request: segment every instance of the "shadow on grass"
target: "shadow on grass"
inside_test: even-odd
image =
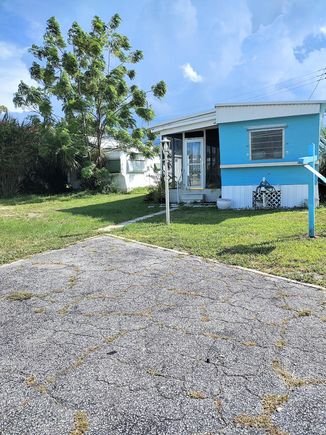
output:
[[[28,204],[37,204],[46,202],[57,201],[68,201],[73,199],[84,198],[90,196],[96,195],[96,193],[88,191],[82,191],[84,192],[70,193],[66,193],[50,195],[26,195],[16,196],[12,198],[0,198],[0,204],[3,206],[21,205]]]
[[[85,235],[85,233],[71,233],[73,234],[69,234],[59,235],[59,238],[62,239],[76,237],[80,237]]]
[[[103,196],[116,195],[115,193],[109,194],[102,194],[98,192],[90,190],[84,190],[82,191],[76,191],[63,193],[53,194],[25,194],[19,195],[9,198],[0,197],[0,204],[3,206],[9,205],[30,204],[35,204],[54,201],[64,202],[65,201],[69,201],[75,199],[81,199],[89,197]],[[129,192],[118,192],[118,195],[124,195],[127,197],[132,194],[141,195],[147,195],[147,188],[143,187],[141,188],[136,188]]]
[[[207,208],[203,207],[189,207],[185,206],[180,208],[171,215],[171,222],[177,224],[202,225],[214,225],[222,223],[224,221],[232,219],[251,218],[268,215],[272,216],[284,213],[293,213],[294,210],[280,209],[254,210],[255,209],[239,210],[234,209],[230,210],[219,210],[216,208],[211,207]],[[163,217],[151,219],[151,222],[158,223],[165,219]],[[302,209],[296,209],[296,211],[301,210]]]
[[[279,237],[273,240],[269,240],[265,242],[249,244],[249,245],[240,244],[218,250],[217,253],[219,255],[232,255],[236,254],[245,255],[267,255],[271,253],[275,249],[277,244],[284,242],[288,242],[302,240],[309,240],[308,236],[304,236],[300,234],[295,235]]]
[[[158,207],[154,207],[145,201],[145,195],[140,195],[136,197],[128,197],[126,194],[126,197],[111,201],[100,203],[77,207],[62,209],[58,210],[58,211],[75,215],[90,217],[105,222],[115,224],[123,222],[134,218],[153,213],[153,212],[157,211]]]
[[[246,245],[242,245],[242,244],[219,250],[217,252],[218,255],[233,255],[237,254],[244,255],[267,255],[271,253],[276,247],[275,245],[267,245],[266,243],[262,243],[260,244]]]

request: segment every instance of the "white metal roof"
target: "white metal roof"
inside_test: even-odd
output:
[[[121,148],[121,144],[115,139],[111,137],[104,137],[102,140],[102,148],[108,150],[113,150]]]
[[[153,132],[162,132],[166,130],[170,133],[191,130],[201,127],[202,128],[208,127],[214,125],[216,122],[216,112],[214,108],[213,110],[202,112],[195,114],[190,115],[176,118],[170,121],[165,122],[157,124],[151,127]]]
[[[326,108],[326,101],[322,100],[316,101],[284,101],[244,103],[224,103],[216,104],[214,110],[177,118],[169,121],[157,124],[152,127],[152,131],[162,134],[170,134],[178,132],[194,130],[210,127],[218,124],[258,119],[265,119],[292,116],[315,114],[319,113]]]
[[[218,103],[214,106],[216,107],[235,106],[256,106],[275,105],[294,105],[315,104],[325,104],[326,100],[301,100],[283,101],[279,101],[255,102],[251,102],[231,103]]]

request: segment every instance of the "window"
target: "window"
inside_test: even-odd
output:
[[[250,135],[251,160],[278,159],[283,159],[283,128],[274,129],[251,131]]]
[[[144,157],[140,154],[136,154],[134,158],[131,159],[131,157],[127,162],[127,172],[130,173],[144,173],[145,171],[145,161]]]
[[[113,160],[108,160],[106,166],[110,173],[114,174],[115,173],[120,173],[121,171],[121,166],[120,159],[111,159]]]

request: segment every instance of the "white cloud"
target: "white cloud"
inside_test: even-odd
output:
[[[251,101],[307,99],[317,83],[319,70],[323,65],[324,59],[326,59],[326,48],[311,51],[301,62],[295,55],[294,49],[300,44],[311,30],[307,27],[298,34],[297,30],[292,28],[289,23],[292,16],[279,16],[270,26],[260,26],[259,30],[248,39],[243,50],[243,61],[224,82],[226,100],[231,99],[238,101]],[[325,98],[326,92],[325,82],[321,81],[314,93],[313,98]]]
[[[174,0],[172,10],[173,14],[178,18],[179,23],[175,29],[176,35],[182,39],[186,39],[192,36],[196,33],[198,25],[197,18],[197,11],[191,0]]]
[[[243,51],[247,38],[251,36],[252,26],[251,15],[246,3],[234,0],[234,2],[225,2],[220,4],[215,13],[212,12],[205,24],[210,36],[208,48],[209,52],[209,58],[205,58],[200,61],[203,66],[207,85],[206,99],[210,99],[213,95],[216,102],[220,97],[220,90],[216,93],[216,89],[220,87],[223,95],[225,84],[234,70],[246,61],[243,55]],[[236,14],[233,12],[236,8]],[[203,41],[202,44],[208,44]]]
[[[185,63],[187,64],[182,65],[181,68],[182,69],[184,78],[185,78],[195,83],[201,82],[203,79],[203,77],[197,73],[191,65],[190,63]]]
[[[271,25],[278,16],[285,12],[287,5],[287,0],[279,0],[267,1],[263,2],[260,0],[246,0],[251,13],[252,21],[252,32],[255,33],[262,26],[266,26]]]
[[[32,83],[28,69],[22,59],[26,49],[13,45],[0,40],[0,105],[4,105],[11,111],[22,111],[14,107],[13,101],[13,94],[17,91],[18,85],[21,80],[28,84]]]

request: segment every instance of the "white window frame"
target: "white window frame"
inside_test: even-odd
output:
[[[146,164],[146,159],[142,153],[136,153],[135,158],[131,159],[130,156],[127,160],[127,173],[132,174],[142,174],[146,173],[147,169]],[[143,162],[144,166],[144,169],[141,171],[130,170],[129,163],[130,162],[137,162]]]
[[[283,127],[278,127],[274,126],[276,127],[250,129],[249,132],[249,149],[250,161],[269,160],[280,160],[284,159],[285,153],[285,128]],[[273,131],[275,130],[282,130],[282,157],[280,158],[274,158],[254,159],[252,157],[252,147],[251,138],[252,138],[251,134],[257,132],[266,132]]]

